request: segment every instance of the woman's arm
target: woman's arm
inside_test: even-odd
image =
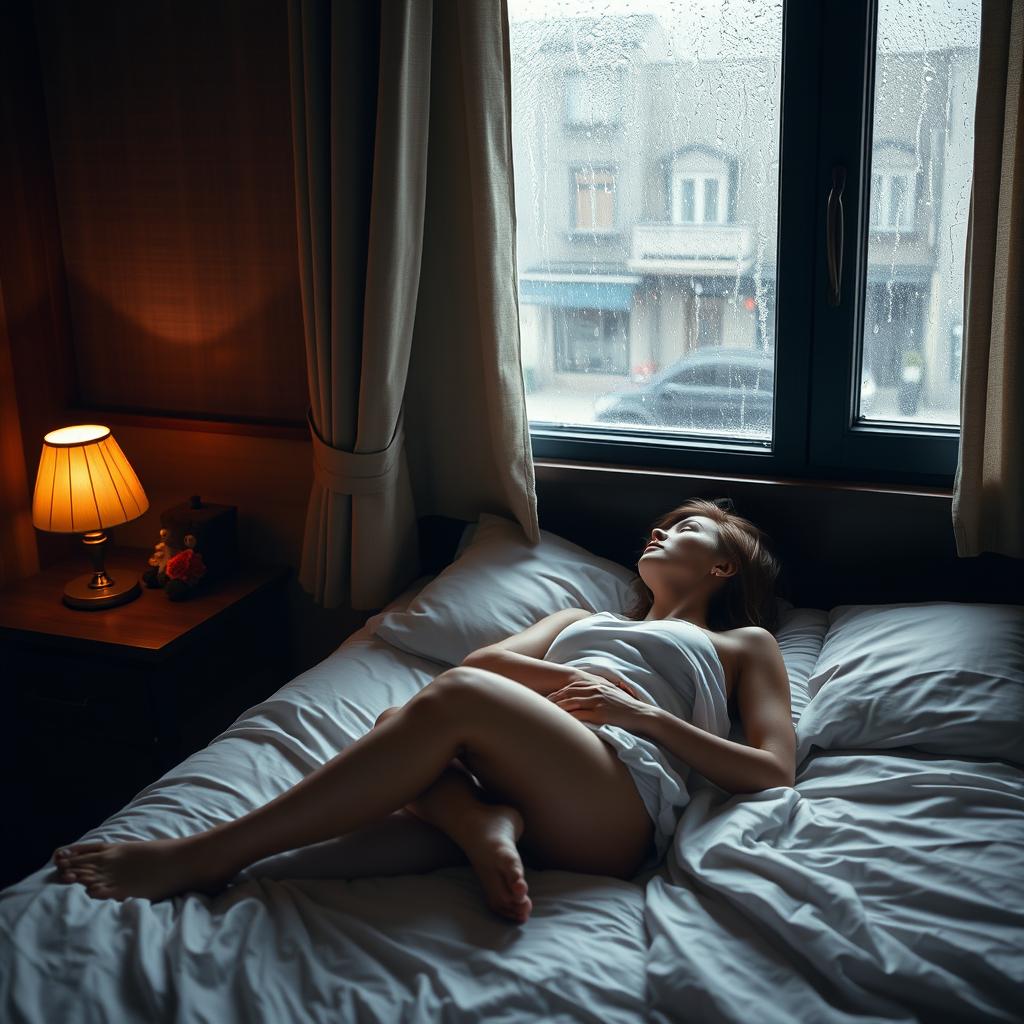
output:
[[[792,726],[788,674],[775,638],[761,627],[746,627],[735,632],[741,644],[737,700],[748,745],[722,738],[685,721],[660,707],[628,696],[616,687],[598,681],[573,684],[548,698],[584,722],[614,724],[651,740],[715,784],[731,793],[755,792],[778,786],[793,787],[795,778],[795,734]]]
[[[795,782],[795,735],[792,723],[788,674],[774,635],[760,627],[748,627],[741,631],[744,635],[737,694],[737,702],[748,744],[737,743],[712,734],[657,707],[640,716],[637,730],[690,766],[710,781],[731,793],[756,792],[777,786],[792,787]]]
[[[486,669],[507,677],[542,695],[547,695],[579,677],[579,669],[543,660],[557,635],[570,624],[594,613],[584,609],[570,608],[560,610],[546,616],[524,630],[503,640],[471,652],[461,664]]]
[[[779,759],[768,750],[755,748],[719,737],[675,716],[661,708],[653,708],[646,730],[635,729],[631,730],[650,739],[686,763],[716,785],[731,793],[758,792],[772,787],[793,785],[791,775],[785,773]]]
[[[580,669],[575,666],[568,666],[509,651],[496,651],[483,655],[470,655],[462,664],[486,669],[507,677],[544,696],[556,691],[581,677]]]

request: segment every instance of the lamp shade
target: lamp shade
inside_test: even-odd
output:
[[[142,515],[149,507],[148,499],[134,471],[108,428],[101,425],[90,424],[61,428],[45,435],[33,498],[33,524],[40,530],[61,533],[80,533],[103,530],[132,520]]]

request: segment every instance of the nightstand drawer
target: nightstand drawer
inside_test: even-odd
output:
[[[20,722],[33,735],[49,734],[53,737],[86,735],[94,740],[113,740],[133,747],[150,746],[154,743],[153,717],[145,700],[127,700],[123,694],[110,690],[106,692],[91,692],[80,687],[67,687],[64,693],[52,686],[45,689],[24,688],[19,692],[17,710]]]
[[[143,663],[126,659],[118,660],[103,657],[95,653],[84,654],[51,647],[24,644],[2,652],[8,664],[7,685],[13,683],[21,687],[29,685],[36,691],[62,697],[67,695],[69,687],[78,687],[84,692],[105,693],[117,687],[130,700],[132,690],[145,691],[144,681],[152,670]]]
[[[86,733],[98,737],[122,740],[140,733],[150,736],[153,732],[153,712],[145,668],[111,664],[81,656],[74,658],[59,652],[36,652],[30,660],[15,656],[12,660],[12,682],[20,722],[30,733],[42,728],[50,732]]]

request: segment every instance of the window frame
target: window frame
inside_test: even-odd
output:
[[[736,437],[687,436],[653,428],[635,430],[534,420],[529,423],[534,458],[769,476],[947,488],[953,485],[959,441],[959,426],[856,421],[855,367],[860,365],[864,310],[867,295],[868,207],[878,0],[784,0],[782,36],[779,220],[776,260],[773,445]],[[845,166],[842,298],[838,307],[827,304],[825,214],[834,163]]]
[[[872,420],[858,424],[855,419],[859,396],[854,369],[860,366],[867,288],[869,233],[868,187],[871,173],[877,10],[877,0],[843,4],[831,0],[823,6],[825,39],[848,41],[830,53],[829,76],[822,82],[821,105],[833,115],[821,120],[818,169],[818,192],[824,205],[832,177],[833,163],[846,166],[846,185],[843,194],[846,229],[844,233],[842,298],[839,306],[829,306],[824,286],[818,288],[815,304],[816,338],[812,371],[809,464],[836,467],[851,474],[943,487],[953,486],[959,447],[959,427]],[[824,240],[819,239],[817,268],[823,268]]]

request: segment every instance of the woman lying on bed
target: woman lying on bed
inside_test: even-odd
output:
[[[550,614],[515,636],[473,652],[461,664],[439,674],[403,706],[385,710],[371,730],[275,799],[239,818],[184,838],[113,843],[87,842],[60,848],[52,856],[62,882],[82,882],[93,898],[145,897],[156,901],[184,891],[218,892],[248,865],[274,854],[352,833],[399,811],[409,812],[451,838],[479,876],[489,907],[514,922],[526,921],[532,908],[523,866],[605,874],[627,880],[663,855],[688,796],[684,779],[690,768],[730,793],[794,785],[795,745],[786,668],[774,636],[776,563],[756,525],[714,502],[694,499],[660,517],[637,564],[642,594],[629,615],[569,608]],[[729,741],[729,709],[738,710],[749,745]]]

